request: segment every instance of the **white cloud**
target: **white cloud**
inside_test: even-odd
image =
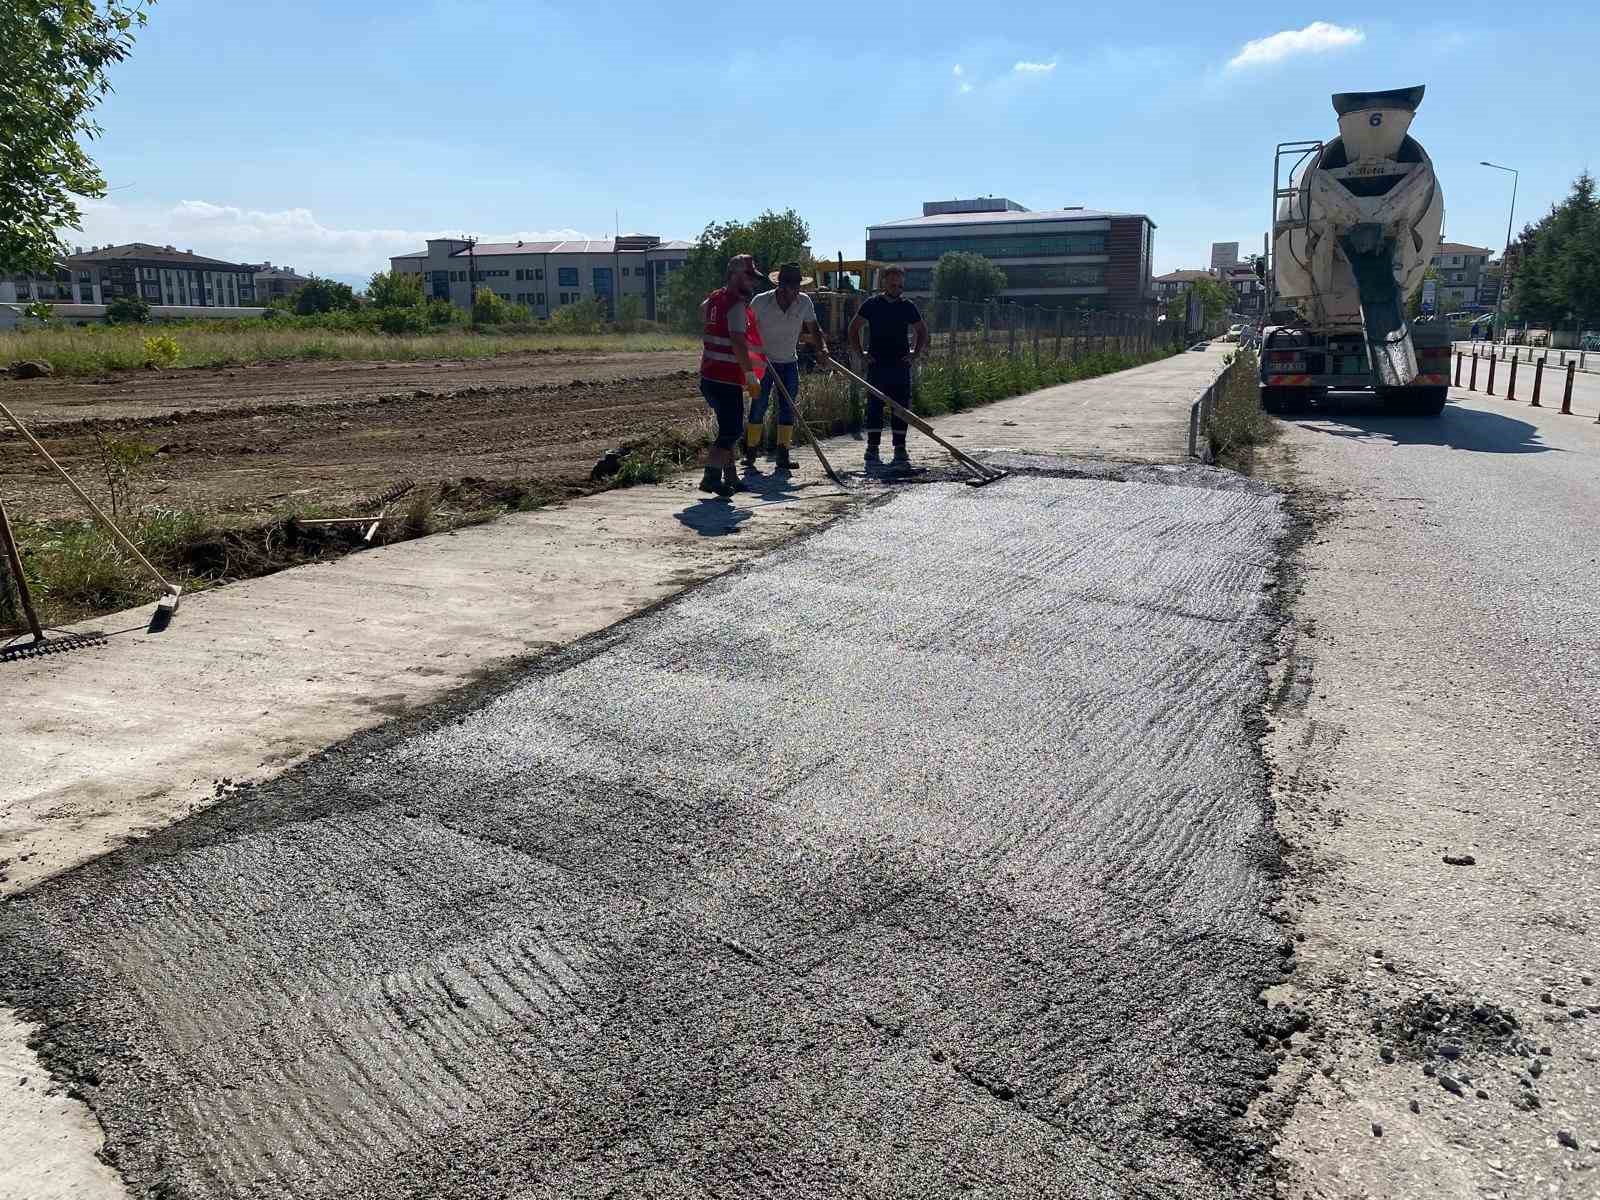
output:
[[[953,75],[958,78],[964,74],[962,64],[956,63],[953,68]]]
[[[1053,72],[1058,64],[1053,60],[1047,63],[1041,62],[1020,61],[1016,62],[1013,68],[1013,73],[1032,74],[1037,74]]]
[[[1269,36],[1248,41],[1226,65],[1231,70],[1275,64],[1298,55],[1325,53],[1361,44],[1365,39],[1365,33],[1358,28],[1338,26],[1325,21],[1315,21],[1301,29],[1280,31]]]
[[[962,94],[973,92],[974,88],[974,85],[967,82],[962,82],[959,89]]]
[[[70,244],[118,244],[134,241],[173,245],[206,256],[232,261],[270,261],[291,265],[303,273],[331,275],[368,273],[388,266],[389,256],[421,250],[429,237],[460,236],[463,230],[350,229],[326,226],[306,207],[264,211],[201,200],[184,200],[168,208],[142,208],[103,202],[82,203],[84,231],[63,231],[63,239]],[[594,236],[571,228],[537,231],[481,232],[482,241],[578,239]]]

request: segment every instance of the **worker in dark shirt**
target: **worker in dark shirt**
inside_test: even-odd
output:
[[[903,296],[906,275],[902,267],[890,266],[881,271],[881,292],[864,301],[849,326],[849,341],[853,352],[866,358],[868,382],[908,409],[912,409],[912,384],[915,361],[926,352],[930,339],[928,328],[914,302]],[[866,424],[868,441],[864,459],[869,470],[881,464],[880,447],[885,403],[869,395]],[[899,416],[891,414],[893,453],[891,468],[902,469],[910,466],[906,451],[907,425]],[[862,347],[862,330],[870,330],[867,350]]]

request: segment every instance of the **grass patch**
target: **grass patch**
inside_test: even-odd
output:
[[[1215,463],[1248,475],[1254,467],[1254,448],[1278,437],[1279,427],[1261,407],[1257,354],[1251,350],[1240,350],[1228,360],[1230,364],[1227,380],[1217,393],[1205,431]]]
[[[146,507],[118,524],[162,574],[190,593],[308,563],[330,561],[366,547],[363,525],[314,526],[301,523],[315,518],[354,515],[302,504],[261,521],[204,510]],[[34,604],[43,625],[56,626],[155,602],[161,589],[98,525],[87,519],[39,520],[20,519],[13,523]],[[470,479],[422,483],[393,510],[400,519],[382,523],[373,544],[388,544],[484,522],[508,512],[529,511],[592,489],[513,481]],[[0,637],[22,633],[27,626],[0,558]]]
[[[0,363],[29,360],[49,362],[57,375],[80,376],[178,363],[185,367],[235,366],[269,362],[333,360],[364,361],[409,361],[443,359],[480,359],[524,351],[570,352],[677,351],[697,349],[699,339],[668,333],[559,333],[542,331],[495,333],[459,330],[409,336],[277,327],[271,321],[253,320],[174,323],[162,326],[160,335],[152,337],[149,326],[81,326],[21,330],[0,334]]]

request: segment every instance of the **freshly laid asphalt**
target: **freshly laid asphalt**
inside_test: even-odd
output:
[[[1274,1064],[1259,1040],[1261,988],[1283,978],[1282,929],[1267,918],[1278,868],[1257,744],[1282,508],[1269,490],[1202,468],[1092,468],[1081,475],[1021,474],[982,490],[938,482],[912,488],[673,602],[427,714],[355,738],[267,785],[0,905],[0,998],[47,1023],[41,1055],[90,1102],[134,1195],[157,1197],[982,1196],[1199,1197],[1266,1194],[1264,1150],[1238,1118]]]

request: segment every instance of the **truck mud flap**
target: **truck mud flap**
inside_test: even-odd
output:
[[[1409,324],[1404,316],[1402,295],[1394,279],[1394,243],[1378,224],[1357,224],[1339,239],[1340,248],[1350,263],[1357,283],[1363,323],[1375,384],[1384,387],[1404,387],[1410,385],[1420,372]]]

